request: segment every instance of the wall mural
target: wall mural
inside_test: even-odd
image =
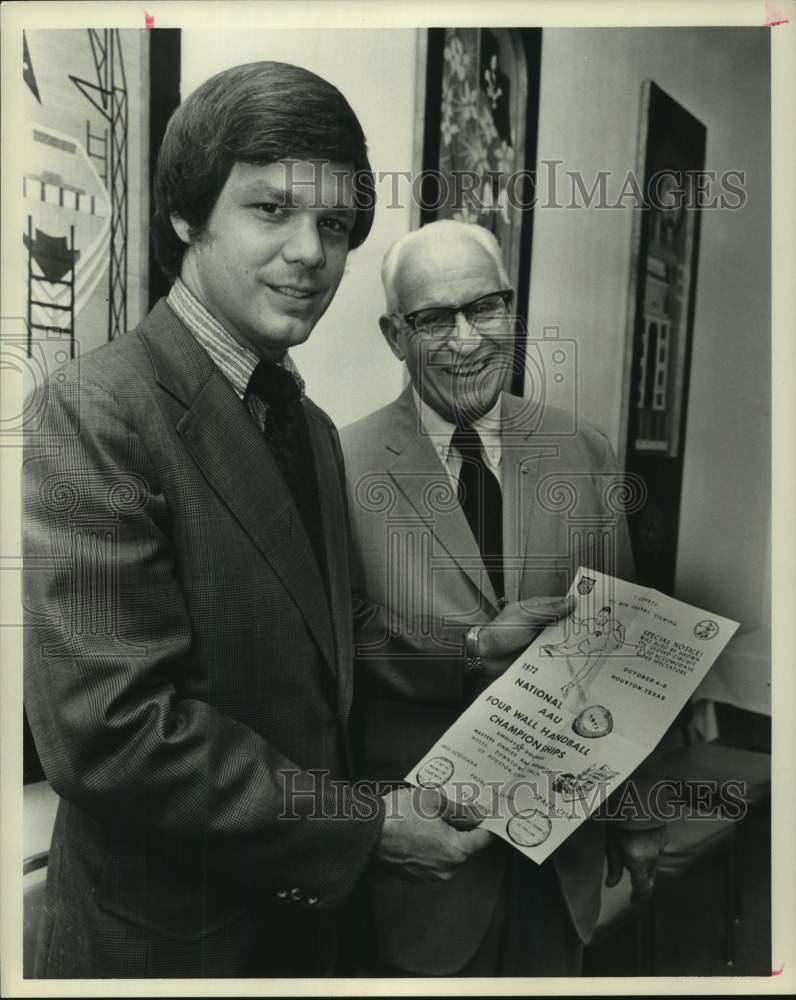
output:
[[[148,306],[149,124],[149,32],[130,30],[25,30],[22,45],[23,117],[19,142],[21,170],[18,182],[22,200],[19,271],[14,308],[27,324],[26,339],[4,344],[4,364],[24,375],[23,395],[63,363],[131,329],[144,315]],[[24,731],[24,775],[26,783],[44,778],[26,721]],[[35,433],[36,413],[25,416]]]
[[[59,342],[74,357],[78,343],[83,351],[118,336],[139,320],[146,300],[146,244],[141,223],[149,212],[146,170],[148,93],[146,36],[142,32],[112,29],[30,31],[23,34],[23,78],[26,85],[25,125],[22,140],[24,227],[21,245],[26,258],[28,355],[32,355],[33,341]]]

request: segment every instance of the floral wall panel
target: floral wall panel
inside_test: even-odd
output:
[[[420,223],[449,218],[482,225],[495,235],[503,253],[505,266],[515,290],[518,323],[513,391],[522,393],[531,247],[533,186],[530,173],[535,167],[541,32],[536,29],[470,28],[433,29],[428,33],[423,164],[424,179]]]

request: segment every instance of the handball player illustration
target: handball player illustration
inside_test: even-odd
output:
[[[543,644],[540,651],[545,656],[566,658],[570,678],[561,688],[562,696],[567,699],[573,688],[577,689],[580,699],[585,702],[589,679],[601,659],[621,649],[634,650],[643,658],[644,654],[643,646],[627,643],[624,625],[613,616],[611,607],[607,604],[592,618],[582,619],[573,614],[570,619],[583,629],[565,641],[557,644]]]

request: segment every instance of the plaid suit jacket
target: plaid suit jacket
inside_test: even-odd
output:
[[[328,579],[322,579],[300,519],[267,447],[245,406],[189,331],[162,300],[139,328],[66,367],[37,391],[34,405],[42,423],[27,441],[24,465],[26,708],[46,775],[61,799],[52,842],[45,911],[37,955],[37,974],[50,977],[315,974],[333,967],[338,915],[376,843],[383,816],[381,805],[348,785],[347,723],[351,699],[352,616],[341,461],[335,429],[323,412],[305,399],[319,482]]]

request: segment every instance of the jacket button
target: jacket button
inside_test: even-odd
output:
[[[300,901],[303,895],[302,890],[298,888],[291,889],[289,894],[291,899],[295,901]]]
[[[276,891],[276,895],[278,898],[283,899],[287,898],[288,894],[288,889],[281,889]]]
[[[307,897],[306,902],[309,906],[313,906],[318,904],[319,900],[319,895],[311,895]]]

